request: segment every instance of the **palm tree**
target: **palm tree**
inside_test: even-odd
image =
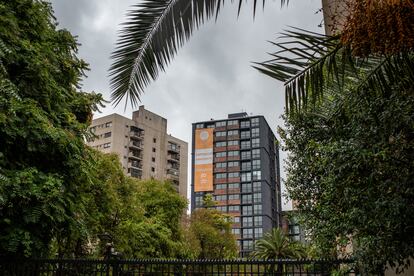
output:
[[[255,244],[255,248],[251,255],[253,257],[257,259],[269,260],[270,259],[297,259],[304,258],[306,255],[305,251],[302,246],[298,245],[298,243],[290,241],[280,228],[275,228],[270,232],[266,233],[262,239],[258,240]]]
[[[367,87],[384,90],[394,83],[402,81],[408,84],[414,80],[412,53],[414,42],[412,35],[413,23],[411,19],[414,15],[411,1],[383,0],[346,0],[352,4],[342,35],[330,37],[295,29],[284,33],[285,41],[273,43],[280,49],[272,54],[272,60],[254,65],[258,70],[274,78],[285,82],[287,111],[297,111],[322,98],[324,88],[333,82],[340,90],[349,79],[358,81],[360,90]],[[225,0],[144,0],[135,6],[128,14],[129,19],[121,33],[115,50],[112,55],[113,63],[110,69],[112,100],[117,105],[125,96],[134,106],[140,101],[140,96],[148,84],[157,78],[159,70],[163,71],[182,45],[188,40],[194,30],[206,21],[218,15]],[[258,0],[250,1],[253,5],[253,16],[258,5]],[[240,11],[243,0],[238,0],[238,10]],[[282,5],[287,4],[289,0],[280,0]],[[383,21],[378,24],[378,18]],[[371,33],[365,32],[371,29]]]
[[[125,25],[120,34],[116,49],[112,54],[113,62],[109,72],[111,79],[112,101],[117,105],[124,97],[136,106],[145,88],[151,81],[156,79],[159,71],[163,71],[179,49],[189,38],[194,30],[206,21],[218,15],[226,0],[143,0],[132,9],[128,14],[129,21]],[[252,1],[254,15],[258,6],[257,0]],[[238,11],[240,12],[243,0],[239,0]],[[279,0],[283,6],[289,0]],[[265,0],[261,0],[264,7]]]

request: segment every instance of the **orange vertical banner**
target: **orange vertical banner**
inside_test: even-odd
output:
[[[213,191],[213,128],[206,128],[204,129],[196,129],[195,136],[195,172],[194,191],[197,192],[209,191]]]

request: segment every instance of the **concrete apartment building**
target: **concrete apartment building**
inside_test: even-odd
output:
[[[113,114],[93,120],[90,128],[96,137],[88,140],[87,144],[92,147],[106,153],[115,153],[118,155],[124,170],[127,175],[141,179],[148,179],[152,178],[162,180],[170,180],[176,189],[183,197],[187,198],[187,185],[188,143],[177,138],[167,134],[167,120],[164,118],[150,111],[146,110],[144,106],[140,106],[138,111],[133,112],[132,119],[127,118],[117,114]]]
[[[192,133],[193,140],[192,145],[192,169],[191,202],[192,210],[203,207],[203,199],[206,194],[212,194],[216,204],[215,208],[234,217],[232,229],[238,240],[241,256],[247,256],[254,248],[254,242],[273,228],[281,226],[281,193],[278,143],[271,129],[263,116],[249,116],[245,113],[229,114],[227,119],[206,121],[194,123]]]

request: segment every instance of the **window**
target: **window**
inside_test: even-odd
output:
[[[106,128],[112,127],[112,122],[107,122],[105,125]]]
[[[222,122],[217,122],[215,123],[215,127],[222,127],[226,126],[226,121],[220,121]]]
[[[241,149],[250,149],[250,141],[241,141]]]
[[[215,196],[214,197],[215,201],[226,201],[227,200],[227,196],[225,195],[217,195]]]
[[[239,172],[230,172],[232,173],[228,173],[228,178],[231,178],[240,177],[240,176]]]
[[[253,241],[251,240],[244,240],[243,243],[243,247],[242,245],[243,250],[252,250],[253,248]]]
[[[262,238],[263,236],[263,229],[261,228],[255,228],[254,232],[255,230],[254,237],[257,239]]]
[[[242,186],[242,193],[250,193],[252,192],[252,188],[251,183],[243,183]]]
[[[199,207],[203,205],[203,196],[196,196],[195,199],[195,204],[198,208]]]
[[[253,238],[253,230],[252,228],[249,228],[241,230],[243,231],[243,237],[244,239],[249,238]]]
[[[156,152],[156,148],[152,148],[152,152],[156,153],[154,152]]]
[[[237,140],[231,140],[233,141],[228,141],[228,146],[235,146],[239,145],[239,141]]]
[[[218,162],[220,163],[216,163],[215,166],[217,168],[226,168],[227,164],[224,162]]]
[[[228,211],[231,212],[236,212],[240,211],[240,206],[238,205],[229,205],[228,207]]]
[[[233,162],[228,162],[228,167],[238,167],[239,166],[239,162],[237,161],[231,161]]]
[[[252,147],[259,147],[260,145],[260,138],[255,138],[251,140],[252,143]]]
[[[260,204],[257,204],[253,205],[253,212],[255,215],[263,213],[262,212],[262,205]]]
[[[226,152],[218,152],[216,153],[215,154],[216,159],[217,158],[222,157],[226,157]]]
[[[242,151],[241,154],[241,159],[243,160],[250,159],[251,157],[251,152],[249,151]]]
[[[151,171],[154,172],[155,172],[155,168],[153,167],[151,167]]]
[[[247,173],[242,173],[241,176],[241,180],[242,182],[246,182],[251,181],[251,173],[249,172]]]
[[[228,153],[228,157],[232,157],[239,156],[239,151],[229,151]]]
[[[262,226],[262,216],[258,216],[254,217],[254,222],[255,226]]]
[[[197,129],[204,128],[204,124],[196,124],[196,127]]]
[[[216,208],[215,206],[216,210],[223,212],[227,212],[227,206],[216,206]]]
[[[227,185],[225,184],[217,184],[215,187],[216,190],[221,189],[226,189],[227,187]]]
[[[111,147],[111,143],[105,143],[104,145],[103,143],[103,148],[110,148]]]
[[[236,200],[240,199],[240,195],[238,194],[231,194],[228,196],[229,200]]]
[[[238,130],[230,130],[232,131],[228,131],[227,134],[229,136],[233,136],[238,135]]]
[[[238,125],[238,120],[231,120],[227,122],[227,125],[230,126]]]
[[[253,171],[253,175],[252,173],[253,177],[252,176],[253,180],[260,180],[261,178],[261,171]]]
[[[241,135],[240,138],[242,139],[246,139],[250,138],[250,131],[241,131]]]
[[[242,128],[249,128],[250,126],[250,122],[248,121],[241,121],[240,126]]]
[[[210,124],[206,125],[206,128],[214,128],[215,125],[213,124]]]
[[[260,168],[260,163],[261,163],[260,159],[256,160],[253,160],[252,162],[252,166],[253,170],[259,170]]]
[[[235,228],[233,229],[232,230],[232,234],[236,235],[240,235],[240,229],[239,228]]]
[[[252,132],[252,137],[258,137],[259,135],[259,128],[254,128],[250,131]]]
[[[252,118],[251,121],[251,125],[252,127],[260,125],[259,124],[259,118]]]
[[[218,137],[225,137],[226,136],[226,132],[224,131],[219,131],[215,133],[215,136]]]
[[[240,187],[240,183],[230,183],[229,185],[228,183],[228,188],[231,189],[239,189]]]
[[[248,195],[242,195],[242,202],[243,204],[247,204],[252,203],[252,195],[250,194],[246,194]]]
[[[153,138],[153,143],[156,143],[157,139],[155,138]]]
[[[253,192],[261,192],[261,182],[253,182]]]
[[[96,127],[95,126],[90,128],[90,132],[93,133],[96,131]]]
[[[236,223],[240,223],[240,217],[233,217],[233,222]]]
[[[255,203],[257,203],[261,202],[262,196],[262,194],[260,193],[254,193],[253,195],[253,199]]]
[[[216,142],[215,146],[218,147],[225,147],[226,146],[226,142],[224,141],[220,142]]]
[[[226,173],[217,173],[216,175],[215,173],[215,178],[218,179],[222,179],[226,178]]]
[[[242,167],[241,165],[241,170],[245,171],[246,170],[251,170],[251,162],[249,161],[247,162],[243,162],[241,163]]]
[[[251,205],[246,205],[248,206],[242,206],[242,215],[252,215],[253,213],[253,209]]]
[[[253,218],[251,217],[243,217],[242,219],[243,227],[252,227],[253,225]]]
[[[152,162],[155,162],[155,157],[152,157]]]
[[[112,137],[111,136],[111,132],[108,132],[104,134],[104,138]]]
[[[260,149],[253,149],[252,152],[252,158],[260,158]]]

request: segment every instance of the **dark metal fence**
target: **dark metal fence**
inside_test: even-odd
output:
[[[161,260],[157,259],[141,260],[96,260],[74,259],[27,260],[10,260],[0,259],[0,275],[8,276],[45,275],[106,275],[110,276],[149,275],[169,275],[173,276],[190,275],[196,276],[200,275],[264,275],[295,276],[306,275],[325,276],[337,275],[341,276],[348,275],[357,275],[354,262],[350,260],[241,260]]]

